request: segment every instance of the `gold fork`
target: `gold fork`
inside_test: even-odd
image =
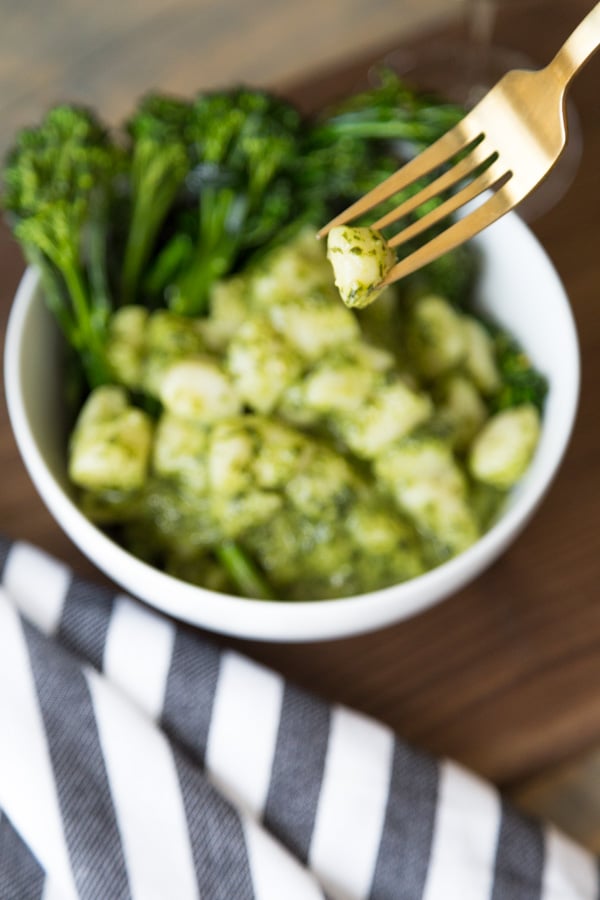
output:
[[[474,236],[521,202],[550,171],[564,148],[568,135],[565,109],[566,91],[571,81],[600,45],[600,3],[597,3],[567,40],[550,63],[539,71],[509,71],[460,122],[438,140],[327,224],[318,234],[322,238],[335,226],[346,224],[425,176],[436,176],[426,186],[385,215],[373,222],[371,227],[379,230],[403,218],[423,204],[454,188],[456,192],[431,211],[399,231],[389,241],[389,246],[398,247],[449,216],[487,191],[494,191],[476,207],[392,267],[381,284],[389,284],[411,273]]]

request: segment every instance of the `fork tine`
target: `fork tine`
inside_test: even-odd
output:
[[[450,197],[433,210],[419,219],[411,225],[403,229],[388,241],[390,247],[396,247],[406,242],[444,219],[478,196],[499,181],[503,177],[512,174],[501,168],[498,160],[460,191]]]
[[[387,199],[450,159],[483,134],[469,113],[458,124],[419,154],[325,225],[318,233],[319,238],[325,237],[333,227],[345,224]]]
[[[421,190],[372,224],[372,228],[380,230],[412,212],[424,203],[442,193],[473,173],[476,168],[484,162],[491,161],[494,154],[490,152],[486,157],[486,152],[482,148],[482,144],[478,144],[467,156]]]
[[[494,222],[511,209],[514,205],[508,192],[501,189],[477,208],[395,265],[387,274],[381,285],[388,285],[410,274],[473,237]]]

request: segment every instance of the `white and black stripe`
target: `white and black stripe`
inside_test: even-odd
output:
[[[114,595],[106,589],[91,585],[75,577],[69,585],[63,606],[57,633],[57,638],[61,645],[81,657],[98,670],[102,669],[107,633],[115,601]]]
[[[371,891],[371,897],[393,897],[397,900],[411,900],[416,897],[422,897],[427,874],[438,798],[438,765],[434,760],[396,741],[386,815]]]
[[[52,872],[54,883],[60,885],[63,900],[76,900],[77,894],[63,824],[56,783],[22,620],[4,593],[0,592],[0,720],[2,731],[0,743],[0,809],[12,822],[46,872]]]
[[[206,765],[213,781],[225,796],[259,820],[262,816],[268,790],[281,707],[283,680],[279,675],[231,651],[224,651],[221,656],[219,675],[214,700],[206,753]]]
[[[106,633],[103,660],[103,670],[110,682],[130,697],[132,701],[154,721],[159,719],[165,704],[165,693],[176,633],[175,625],[166,618],[153,615],[148,609],[132,602],[126,597],[118,595]]]
[[[0,812],[0,897],[4,900],[41,900],[43,894],[45,881],[45,872],[27,844],[23,840],[14,828],[8,818]]]
[[[11,723],[0,742],[0,900],[69,900],[78,898],[212,900],[388,900],[598,900],[598,861],[563,837],[525,819],[503,804],[493,788],[451,763],[439,763],[408,748],[384,726],[344,708],[330,706],[285,682],[280,676],[151,611],[139,603],[72,579],[66,568],[28,545],[0,543],[0,564],[5,594],[0,593],[0,729]]]
[[[204,763],[215,692],[219,674],[220,654],[218,648],[184,630],[178,630],[175,639],[170,668],[168,674],[162,718],[162,726],[168,734],[177,739],[187,751],[200,763]]]
[[[518,814],[508,804],[503,804],[499,836],[497,845],[494,883],[491,900],[538,900],[541,896],[542,880],[545,852],[543,834],[535,822]]]
[[[4,588],[22,615],[34,624],[38,630],[47,635],[54,634],[59,624],[71,580],[71,574],[68,568],[49,556],[24,543],[13,544],[9,554],[7,543],[0,540],[1,577]]]
[[[369,895],[381,837],[388,793],[393,752],[393,735],[388,729],[366,717],[340,707],[333,709],[323,780],[309,852],[309,863],[332,896],[364,898]]]
[[[92,699],[98,731],[124,854],[132,897],[158,898],[176,897],[180,900],[197,900],[198,892],[184,806],[178,783],[178,774],[171,746],[163,733],[145,716],[94,670],[86,674]]]
[[[278,733],[263,820],[266,828],[278,835],[303,864],[307,862],[322,782],[328,743],[331,713],[327,704],[290,684],[285,684]]]
[[[494,861],[498,836],[499,812],[499,799],[495,789],[451,762],[442,762],[440,770],[437,805],[430,859],[423,895],[424,900],[475,900],[490,896],[494,875]]]
[[[181,754],[176,753],[176,763],[181,791],[186,812],[196,875],[200,896],[217,900],[229,900],[234,897],[240,900],[252,900],[254,895],[247,851],[241,818],[235,808],[226,802],[204,776],[202,772]]]
[[[47,640],[29,624],[25,622],[25,633],[30,656],[30,661],[42,714],[61,811],[64,831],[78,894],[84,900],[95,900],[108,890],[110,897],[129,898],[127,869],[98,731],[94,707],[85,675],[74,657]]]

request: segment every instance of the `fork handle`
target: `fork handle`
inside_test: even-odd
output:
[[[559,77],[564,83],[565,87],[575,75],[583,66],[600,46],[600,1],[593,8],[579,24],[560,49],[550,64],[550,68],[555,69]]]

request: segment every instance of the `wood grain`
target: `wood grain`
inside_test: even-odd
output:
[[[598,510],[600,506],[600,432],[597,409],[600,393],[599,196],[600,121],[597,88],[600,59],[577,80],[573,93],[584,133],[584,154],[573,185],[563,200],[533,227],[550,254],[568,290],[579,330],[583,364],[581,402],[573,439],[560,472],[536,516],[521,537],[499,561],[471,585],[422,615],[377,633],[342,641],[300,645],[255,643],[221,639],[335,701],[347,703],[382,720],[422,748],[460,760],[507,789],[525,805],[553,817],[579,837],[597,847],[600,818],[599,780],[600,716],[600,548],[598,538]],[[0,529],[13,537],[30,539],[67,560],[82,574],[102,579],[54,525],[27,478],[13,441],[4,405],[0,409]],[[547,59],[570,28],[592,5],[582,0],[549,3],[542,30],[523,10],[501,24],[506,39],[537,58]],[[355,87],[374,59],[384,53],[384,46],[367,56],[305,78],[288,92],[306,108],[313,108]],[[23,263],[5,230],[0,230],[0,317],[3,327]],[[582,795],[589,797],[584,819],[580,816]]]
[[[104,0],[100,3],[89,0],[31,0],[27,3],[0,0],[0,151],[4,148],[16,127],[38,119],[43,109],[62,98],[77,100],[97,106],[111,123],[129,113],[137,97],[154,87],[188,95],[198,90],[244,80],[255,84],[283,84],[314,68],[365,50],[387,40],[390,30],[405,36],[430,21],[455,15],[463,0],[327,0],[303,0],[302,4],[271,0],[157,0],[129,3],[118,0]]]

